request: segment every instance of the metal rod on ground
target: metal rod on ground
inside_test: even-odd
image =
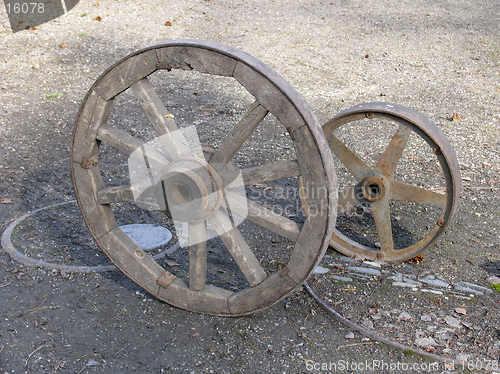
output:
[[[458,366],[465,365],[465,362],[448,358],[410,347],[396,342],[367,330],[351,321],[346,318],[333,309],[320,298],[316,295],[306,281],[303,285],[306,290],[309,294],[328,314],[332,316],[340,322],[359,332],[361,334],[369,338],[380,342],[400,349],[413,351],[415,353],[440,361]]]

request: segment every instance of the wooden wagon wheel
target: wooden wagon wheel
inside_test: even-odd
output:
[[[215,42],[180,40],[157,44],[131,54],[107,70],[94,84],[86,96],[78,115],[74,131],[71,153],[72,176],[77,200],[90,231],[102,250],[129,278],[158,298],[177,307],[196,312],[225,316],[244,315],[268,307],[288,295],[308,277],[322,257],[327,247],[335,224],[337,195],[336,179],[332,156],[322,130],[311,110],[302,98],[284,79],[260,61],[236,49]],[[134,200],[137,191],[130,185],[106,186],[99,169],[100,148],[103,143],[128,156],[138,154],[148,158],[147,167],[161,175],[154,189],[159,205],[166,211],[181,210],[184,203],[190,209],[179,215],[188,228],[189,256],[189,279],[182,279],[158,264],[118,227],[112,208],[113,204]],[[186,142],[176,139],[178,127],[158,96],[148,77],[157,70],[179,69],[233,78],[256,99],[248,112],[222,141],[219,147],[200,156],[183,148]],[[232,159],[269,112],[287,129],[298,159],[250,167],[240,170],[245,186],[288,178],[301,179],[310,205],[315,206],[316,212],[301,223],[279,214],[240,195],[227,196],[232,192],[225,188],[232,182]],[[112,125],[108,121],[115,98],[126,91],[132,92],[149,119],[156,133],[168,147],[167,155],[152,151],[140,140]],[[271,273],[259,261],[248,243],[232,221],[229,211],[233,214],[241,214],[249,221],[292,242],[290,255],[280,269]],[[247,286],[237,290],[214,286],[207,283],[207,224],[217,231],[222,241],[246,279]],[[221,201],[229,197],[240,204],[228,205]]]
[[[373,245],[365,245],[363,235],[350,236],[340,230],[342,216],[338,221],[330,242],[331,246],[345,255],[390,262],[400,262],[413,258],[432,246],[443,232],[450,221],[459,201],[460,185],[460,175],[459,166],[452,146],[439,128],[424,116],[406,107],[387,103],[369,103],[356,106],[340,113],[324,125],[323,129],[333,152],[352,175],[354,182],[339,193],[338,213],[360,209],[363,214],[369,216],[379,240]],[[336,136],[335,131],[344,126],[362,122],[372,123],[378,119],[386,120],[381,128],[377,128],[378,134],[389,131],[386,127],[388,122],[399,126],[374,166],[370,166]],[[441,188],[415,185],[426,182],[418,179],[412,183],[407,182],[409,171],[408,163],[415,163],[417,157],[409,152],[405,160],[401,162],[403,153],[413,132],[421,143],[419,150],[425,145],[429,145],[428,154],[436,160],[431,166],[440,170]],[[409,202],[414,205],[436,207],[438,211],[419,238],[407,239],[397,248],[396,239],[400,225],[396,203]],[[415,216],[409,218],[408,223],[410,229],[419,214],[426,215],[423,210],[414,209]],[[363,145],[357,144],[364,153],[371,154]],[[359,220],[353,224],[367,225],[367,220]],[[427,173],[436,174],[436,170],[427,168]],[[365,124],[361,124],[358,130],[363,132]],[[400,172],[399,179],[395,172],[397,167]]]

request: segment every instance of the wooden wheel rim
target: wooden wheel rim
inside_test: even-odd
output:
[[[445,202],[443,212],[433,227],[424,238],[405,248],[385,252],[365,246],[345,236],[335,228],[329,245],[347,256],[359,256],[367,259],[382,260],[389,262],[401,262],[412,258],[420,254],[433,245],[443,233],[458,205],[461,186],[460,172],[458,162],[453,148],[444,134],[437,126],[428,119],[414,110],[398,105],[386,103],[369,103],[356,106],[340,113],[324,125],[323,129],[334,153],[339,152],[335,148],[340,146],[339,140],[333,134],[334,130],[348,123],[366,118],[385,118],[407,127],[420,136],[431,148],[438,158],[445,180],[446,185]],[[399,193],[396,186],[391,186],[392,193]],[[360,178],[366,182],[372,177],[368,175]],[[385,214],[390,215],[389,210]],[[339,207],[341,202],[339,197]],[[364,173],[360,171],[360,175]]]
[[[237,49],[214,42],[191,40],[180,40],[157,44],[138,51],[126,57],[108,69],[94,84],[86,96],[77,117],[73,137],[71,152],[72,177],[77,199],[86,223],[93,237],[112,262],[132,280],[158,298],[174,306],[191,311],[222,316],[235,316],[248,314],[268,307],[285,297],[305,281],[321,259],[328,245],[336,220],[337,185],[332,156],[323,133],[313,113],[301,96],[279,75],[260,61]],[[114,200],[102,192],[106,190],[97,165],[100,141],[115,143],[121,141],[112,128],[106,124],[115,97],[130,87],[139,85],[138,90],[147,87],[146,77],[159,69],[193,69],[203,73],[233,77],[256,99],[256,103],[272,114],[287,128],[296,149],[297,160],[284,163],[292,169],[291,176],[299,176],[308,183],[308,187],[327,192],[311,202],[319,207],[319,214],[308,216],[302,228],[291,225],[276,225],[274,229],[296,242],[288,263],[281,270],[272,274],[266,274],[264,279],[251,287],[235,292],[209,285],[198,291],[164,269],[130,239],[117,225],[109,203]],[[121,149],[130,154],[137,145],[134,139],[127,139]],[[266,217],[256,217],[257,222],[266,222]],[[229,160],[217,160],[216,153],[212,159],[226,164]]]

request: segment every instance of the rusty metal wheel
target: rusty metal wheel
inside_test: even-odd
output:
[[[459,201],[460,185],[459,165],[452,147],[442,131],[427,118],[413,110],[402,106],[386,103],[369,103],[356,106],[340,113],[324,125],[323,129],[334,154],[339,172],[339,196],[337,225],[330,242],[331,246],[345,255],[390,262],[401,262],[415,257],[434,244],[449,223]]]
[[[229,316],[245,315],[272,305],[289,294],[308,277],[326,250],[335,224],[337,195],[336,179],[331,152],[314,114],[299,94],[268,66],[241,51],[221,44],[204,41],[181,40],[157,44],[131,54],[107,70],[94,84],[85,98],[76,121],[71,152],[72,175],[77,200],[89,229],[102,250],[127,276],[157,298],[182,309],[214,315]],[[179,77],[180,89],[184,86],[182,74],[194,76],[195,81],[227,79],[247,94],[249,110],[223,135],[215,114],[231,116],[231,111],[204,107],[178,108],[189,98],[181,98],[176,108],[163,106],[177,93],[175,87],[157,88],[157,73],[169,85]],[[158,263],[120,229],[120,222],[145,222],[159,215],[165,219],[186,248],[168,262]],[[273,204],[278,200],[267,195],[246,199],[251,191],[272,189],[281,183],[296,192],[299,178],[303,181],[305,195],[316,213],[301,217],[298,211],[275,211]],[[213,94],[207,105],[212,105],[230,84],[224,80],[219,93]],[[268,143],[272,137],[288,144],[289,152]],[[213,119],[194,120],[201,110]],[[135,203],[123,220],[118,212]],[[299,201],[298,194],[291,193],[287,198]],[[123,105],[123,111],[113,112],[118,105]],[[196,98],[205,95],[195,91]],[[223,263],[235,268],[223,268]],[[123,171],[128,165],[128,176]],[[259,160],[256,166],[252,157]]]

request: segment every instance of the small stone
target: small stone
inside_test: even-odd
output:
[[[441,344],[443,344],[447,345],[449,340],[452,339],[453,334],[451,330],[447,328],[443,328],[435,332],[434,335],[438,340]]]
[[[443,281],[435,279],[431,279],[428,277],[426,278],[420,278],[419,280],[424,283],[430,286],[437,287],[447,288],[449,285],[449,284]]]
[[[329,264],[328,262],[328,266],[331,268],[343,269],[344,267],[344,265],[339,263],[334,262],[330,262]]]
[[[349,339],[354,339],[355,337],[354,333],[352,332],[350,332],[344,336],[346,337],[344,338]]]
[[[410,278],[403,277],[403,281],[406,283],[413,284],[411,285],[418,286],[422,286],[422,283],[415,280],[409,279]]]
[[[496,341],[493,345],[493,350],[500,350],[500,341]]]
[[[91,358],[91,360],[90,358],[86,365],[87,367],[94,366],[100,366],[101,364],[95,360]]]
[[[422,289],[419,291],[423,292],[437,294],[441,295],[444,293],[441,291],[429,289]]]
[[[367,279],[371,279],[369,280],[373,279],[372,276],[367,275],[359,273],[351,272],[346,273],[351,276],[353,276],[358,278]]]
[[[425,332],[421,331],[416,331],[415,334],[416,338],[423,338],[425,336]]]
[[[484,293],[475,289],[458,284],[455,284],[453,287],[454,290],[480,295],[484,295]]]
[[[361,324],[362,324],[362,326],[366,328],[371,330],[375,328],[374,327],[373,322],[369,319],[367,318],[363,320]]]
[[[419,318],[423,321],[427,322],[431,322],[432,320],[432,316],[428,314],[424,314]]]
[[[490,276],[486,278],[486,281],[491,284],[500,284],[500,277],[496,276]],[[4,89],[6,89],[5,87]]]
[[[456,318],[449,316],[445,318],[445,322],[450,326],[457,328],[461,327],[461,321]]]
[[[342,255],[339,258],[339,260],[347,262],[353,262],[355,261],[354,258],[349,257]]]
[[[333,261],[333,257],[331,255],[327,254],[326,253],[323,257],[323,261],[327,262],[332,261]]]
[[[470,356],[471,355],[462,354],[460,354],[456,356],[456,360],[458,361],[467,362]]]
[[[410,314],[406,312],[399,313],[398,320],[407,321],[412,321],[413,319],[413,318]]]
[[[33,69],[37,70],[40,69],[40,64],[37,62],[33,62],[32,65]]]
[[[314,271],[314,274],[325,274],[329,272],[330,270],[330,269],[323,267],[319,265],[318,265]]]
[[[352,278],[348,277],[339,276],[335,275],[332,275],[331,278],[334,281],[351,282],[353,281]]]
[[[455,307],[455,312],[459,314],[465,315],[467,314],[466,309],[457,307],[456,309]]]
[[[358,273],[374,276],[378,276],[381,274],[380,270],[370,268],[362,267],[358,267],[348,266],[347,265],[346,270]]]
[[[363,261],[363,264],[369,266],[377,268],[381,268],[381,264],[377,262],[367,261]]]
[[[396,282],[403,282],[403,277],[401,273],[395,273],[397,274],[388,277],[388,279],[391,279],[395,281]]]
[[[488,288],[478,285],[467,282],[459,282],[455,285],[457,285],[470,288],[481,292],[492,293],[493,291],[492,289]]]
[[[416,286],[413,284],[402,282],[393,282],[392,284],[393,286],[404,287],[413,288],[411,289],[417,290]]]
[[[426,348],[431,348],[438,344],[437,343],[433,338],[418,338],[415,340],[415,344],[418,346],[420,346]]]
[[[445,348],[444,350],[443,348],[443,353],[450,353],[452,350],[449,348]]]
[[[432,333],[436,332],[438,330],[437,326],[434,326],[432,325],[427,327],[427,331],[431,332]]]

